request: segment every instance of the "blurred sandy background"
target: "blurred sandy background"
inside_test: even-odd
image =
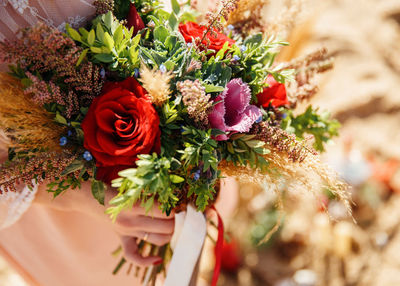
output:
[[[400,172],[395,160],[400,160],[400,0],[307,0],[299,21],[290,38],[293,48],[285,52],[287,57],[300,56],[323,46],[327,47],[331,55],[335,57],[335,68],[320,77],[320,91],[312,103],[323,109],[328,109],[342,124],[341,136],[329,150],[328,160],[354,182],[357,205],[355,215],[359,222],[356,226],[348,219],[343,223],[330,222],[323,213],[309,211],[311,203],[299,201],[289,203],[297,213],[287,215],[282,231],[278,233],[272,247],[252,248],[246,230],[249,215],[239,211],[235,218],[241,232],[232,234],[238,241],[240,266],[232,272],[225,272],[219,285],[272,285],[276,286],[317,285],[368,285],[391,286],[400,285],[400,198]],[[0,286],[25,286],[19,277],[0,259]],[[247,201],[254,191],[244,189],[242,195]],[[340,209],[334,215],[341,216]],[[271,198],[258,197],[267,201]]]

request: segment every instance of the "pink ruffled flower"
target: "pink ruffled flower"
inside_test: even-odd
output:
[[[262,117],[262,114],[259,108],[253,105],[250,105],[251,93],[249,86],[240,79],[232,79],[227,85],[223,93],[220,94],[215,100],[215,102],[219,102],[213,108],[208,117],[211,127],[231,134],[236,133],[242,133],[247,132],[251,129],[252,125]],[[217,135],[216,140],[220,141],[229,140],[229,135]]]

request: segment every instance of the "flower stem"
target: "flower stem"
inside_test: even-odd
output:
[[[112,273],[114,274],[112,275],[116,275],[124,264],[127,262],[125,258],[123,256],[120,261]]]

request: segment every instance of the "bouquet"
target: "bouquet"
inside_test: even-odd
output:
[[[207,14],[205,22],[197,23],[199,16],[189,1],[182,4],[171,0],[172,11],[165,11],[157,0],[96,0],[97,11],[90,24],[83,27],[65,26],[65,31],[59,31],[43,24],[21,30],[18,40],[0,42],[0,62],[10,62],[11,76],[2,74],[0,84],[0,126],[9,139],[9,160],[0,168],[0,192],[15,192],[15,186],[22,183],[29,186],[47,182],[48,190],[56,196],[70,189],[79,189],[83,181],[90,181],[94,198],[104,205],[104,192],[108,183],[118,189],[118,195],[110,202],[111,206],[107,211],[114,220],[121,211],[140,202],[149,212],[156,201],[165,213],[185,211],[190,207],[201,213],[212,207],[218,195],[220,179],[226,176],[267,185],[278,193],[282,186],[317,191],[322,183],[348,205],[346,187],[329,168],[319,161],[317,151],[323,151],[324,143],[337,134],[338,123],[311,106],[303,113],[295,111],[296,106],[316,93],[316,86],[312,81],[313,75],[331,67],[325,49],[293,62],[275,63],[281,47],[288,45],[260,26],[260,14],[248,18],[243,11],[252,1],[224,0],[217,11]],[[149,272],[151,277],[165,269],[166,262]],[[168,256],[169,250],[167,246],[157,250]]]

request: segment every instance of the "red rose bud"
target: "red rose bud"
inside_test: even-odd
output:
[[[271,104],[272,106],[276,108],[285,105],[289,104],[289,102],[287,98],[287,94],[285,85],[276,81],[272,75],[268,75],[266,82],[267,82],[269,86],[265,88],[264,88],[263,92],[257,95],[258,101],[257,105],[266,108]]]
[[[134,4],[132,3],[130,3],[130,9],[127,18],[127,27],[129,28],[134,27],[134,35],[135,35],[141,30],[145,28],[144,22],[143,21],[139,15]]]
[[[185,24],[180,24],[179,29],[184,38],[187,43],[192,43],[193,39],[199,38],[199,40],[203,38],[203,34],[207,29],[207,27],[198,25],[197,23],[192,22],[188,22]],[[214,29],[214,33],[209,32],[206,37],[208,39],[203,40],[202,44],[206,46],[208,45],[208,48],[217,51],[221,50],[226,42],[229,42],[230,46],[236,42],[232,39]]]
[[[239,245],[236,240],[232,238],[230,242],[229,243],[225,240],[224,239],[222,250],[221,268],[225,271],[233,273],[237,272],[241,264],[241,259]]]
[[[81,125],[84,133],[84,146],[93,156],[96,160],[97,172],[97,179],[109,183],[118,176],[119,171],[135,166],[135,162],[138,154],[149,154],[153,152],[160,152],[161,146],[159,125],[160,121],[157,113],[152,104],[147,97],[147,93],[144,89],[134,78],[130,77],[121,82],[109,82],[105,84],[101,95],[93,100],[88,112]]]

